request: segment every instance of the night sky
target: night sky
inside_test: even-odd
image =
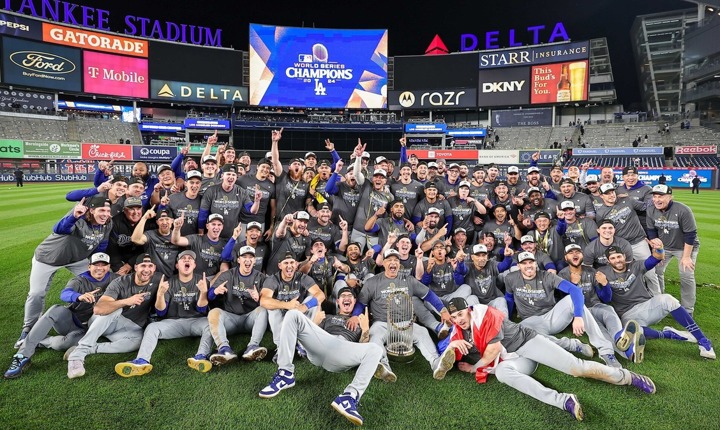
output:
[[[76,0],[73,3],[110,10],[110,28],[121,33],[126,27],[123,18],[128,15],[222,29],[222,46],[248,50],[248,23],[254,23],[293,26],[340,28],[389,28],[389,56],[406,55],[423,55],[435,34],[439,34],[451,52],[460,51],[460,34],[473,33],[481,40],[487,31],[500,31],[500,41],[507,40],[509,29],[516,28],[516,39],[525,42],[530,41],[529,26],[544,25],[551,29],[557,22],[562,22],[570,38],[577,41],[607,36],[619,102],[627,106],[640,98],[630,41],[630,28],[636,15],[696,7],[693,3],[677,0],[578,0],[526,1],[509,0],[489,2],[446,0],[442,1],[417,0],[413,1],[353,2],[316,0],[305,2],[295,0],[291,2],[283,1],[148,1],[128,0],[124,1]],[[550,29],[540,33],[542,42],[548,42]],[[15,11],[20,5],[20,0],[10,0]]]

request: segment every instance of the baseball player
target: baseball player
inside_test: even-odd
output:
[[[628,262],[633,261],[633,252],[632,247],[628,241],[615,235],[615,222],[608,218],[600,220],[597,228],[598,238],[590,243],[588,247],[583,250],[583,265],[596,268],[599,268],[608,264],[606,255],[606,251],[610,246],[614,246],[622,250],[625,255]]]
[[[556,268],[556,270],[560,270],[564,266],[563,253],[563,236],[567,227],[564,217],[564,211],[557,211],[557,221],[554,226],[550,214],[543,212],[536,213],[534,220],[535,228],[529,231],[528,235],[532,236],[538,250],[543,252],[549,256]]]
[[[596,219],[596,211],[591,198],[586,194],[577,192],[576,184],[575,181],[569,178],[565,178],[560,181],[560,194],[556,196],[559,204],[570,199],[575,204],[576,212],[578,217],[588,217],[592,219]],[[599,214],[597,218],[601,218]]]
[[[600,268],[595,278],[601,287],[610,286],[612,290],[612,296],[609,302],[626,325],[625,334],[617,343],[618,348],[628,350],[628,357],[634,351],[635,355],[634,359],[637,363],[643,360],[645,339],[665,338],[689,342],[698,343],[701,357],[715,359],[716,355],[710,341],[705,336],[690,314],[681,306],[679,301],[669,294],[652,295],[646,287],[645,272],[653,269],[664,257],[664,249],[655,242],[652,255],[646,261],[635,261],[628,264],[622,251],[612,246],[605,251],[610,265]],[[648,327],[662,320],[669,313],[679,324],[686,328],[687,332],[677,330],[671,327],[665,327],[661,332]]]
[[[159,339],[174,339],[188,337],[198,337],[202,335],[208,326],[207,314],[208,302],[208,284],[205,274],[201,276],[195,273],[196,254],[189,249],[178,254],[177,263],[178,274],[167,279],[162,274],[158,287],[154,307],[160,320],[149,324],[145,329],[136,359],[128,362],[118,363],[115,367],[115,372],[122,377],[142,376],[150,372],[153,367],[150,363],[152,354],[157,345]],[[198,351],[198,354],[209,353],[209,346],[203,351]]]
[[[272,252],[266,266],[266,272],[268,275],[277,273],[278,265],[282,259],[288,252],[293,254],[297,262],[304,261],[309,253],[311,245],[311,240],[307,235],[307,228],[310,216],[306,211],[300,211],[293,214],[289,214],[284,217],[278,226],[272,240]]]
[[[297,310],[289,310],[283,321],[280,339],[278,359],[278,370],[270,384],[259,392],[260,398],[273,398],[282,391],[295,385],[293,358],[294,346],[299,342],[306,346],[308,361],[331,372],[342,372],[357,367],[353,381],[345,388],[344,392],[333,401],[331,405],[335,410],[356,425],[362,425],[364,420],[357,410],[358,403],[374,375],[388,382],[395,382],[397,378],[392,372],[387,372],[383,366],[379,364],[383,354],[383,349],[375,343],[369,343],[369,318],[366,312],[358,316],[358,327],[351,330],[346,325],[356,303],[354,290],[348,286],[340,290],[336,303],[339,311],[337,315],[326,315],[321,311],[311,320]]]
[[[494,374],[499,381],[542,402],[566,411],[578,421],[583,420],[584,414],[576,394],[558,392],[541,384],[531,376],[539,363],[574,377],[592,378],[615,385],[631,385],[650,395],[656,391],[655,383],[649,378],[621,368],[615,368],[595,362],[578,359],[535,331],[521,324],[515,324],[494,308],[480,304],[470,307],[463,298],[454,298],[449,305],[453,326],[452,335],[439,346],[442,351],[440,370],[436,375],[436,379],[442,379],[457,361],[459,370],[475,374],[477,383],[485,383],[488,374]]]
[[[181,234],[185,236],[198,233],[198,220],[199,212],[202,196],[200,195],[205,179],[199,171],[193,170],[186,173],[186,189],[184,193],[174,193],[169,196],[169,200],[167,206],[160,206],[158,210],[167,209],[173,219],[178,218],[182,215],[184,216],[184,222],[182,227]],[[170,260],[171,265],[175,260]],[[209,179],[214,181],[214,177]],[[214,163],[205,163],[216,165]]]
[[[506,247],[504,252],[505,258],[502,262],[492,261],[488,259],[488,254],[487,247],[481,244],[473,245],[472,254],[472,264],[468,266],[463,262],[459,262],[456,271],[464,277],[464,284],[471,288],[471,294],[466,300],[472,305],[479,303],[494,307],[508,317],[508,309],[506,300],[502,292],[498,287],[498,282],[500,274],[506,271],[512,266],[513,262],[512,258],[513,252],[512,247]]]
[[[94,314],[90,320],[88,330],[76,347],[72,347],[66,352],[65,357],[68,361],[68,379],[78,378],[85,375],[84,359],[88,354],[101,353],[119,353],[137,350],[140,345],[143,333],[143,329],[148,322],[151,310],[156,298],[159,280],[154,277],[156,267],[152,258],[149,254],[142,254],[135,260],[134,273],[122,276],[111,282],[104,293],[97,302],[93,310]],[[110,342],[97,343],[99,336],[105,336]]]
[[[249,222],[245,228],[246,230],[245,241],[238,241],[243,228],[241,223],[234,229],[232,237],[228,241],[223,250],[222,257],[223,261],[228,263],[232,267],[236,266],[238,259],[240,250],[246,246],[254,248],[255,262],[254,268],[263,273],[266,259],[269,253],[269,248],[267,244],[259,241],[262,235],[262,224],[255,222]]]
[[[17,378],[31,365],[30,361],[38,345],[60,351],[64,351],[76,344],[79,339],[84,335],[88,321],[92,315],[92,309],[95,302],[104,292],[109,283],[118,276],[110,271],[110,257],[104,253],[96,253],[91,256],[88,270],[70,280],[60,295],[61,299],[70,304],[66,306],[53,305],[43,314],[30,331],[18,351],[13,357],[10,366],[3,376],[7,378]],[[48,336],[50,329],[54,329],[58,336]]]
[[[335,283],[336,275],[340,275],[344,276],[350,273],[350,267],[342,262],[336,257],[331,255],[327,255],[327,249],[324,242],[321,238],[315,238],[312,242],[310,258],[298,267],[301,272],[308,275],[315,280],[316,283],[327,297],[332,297],[335,289]]]
[[[198,233],[204,233],[211,214],[220,214],[226,221],[220,236],[227,238],[231,236],[234,229],[239,223],[240,213],[244,211],[255,214],[259,211],[262,194],[256,189],[255,197],[236,183],[238,176],[237,167],[233,164],[227,164],[222,167],[222,182],[217,185],[210,186],[203,195],[198,216]]]
[[[539,333],[548,335],[557,334],[572,323],[573,332],[577,337],[587,332],[591,344],[597,348],[601,358],[611,367],[621,367],[615,356],[612,343],[604,337],[597,323],[585,305],[582,291],[578,286],[567,281],[552,273],[545,271],[538,271],[534,255],[528,252],[523,252],[518,255],[519,271],[510,273],[505,277],[506,295],[509,314],[512,314],[513,307],[517,305],[518,317],[523,321],[519,324],[532,328]],[[575,339],[558,339],[558,344],[568,351],[579,352],[592,357],[592,350]],[[554,294],[555,288],[569,295],[557,302]]]
[[[557,268],[555,264],[545,252],[537,249],[537,245],[535,242],[535,236],[528,234],[521,237],[520,241],[522,251],[529,252],[534,255],[539,268],[553,273],[557,273]],[[512,253],[513,265],[517,264],[518,254]],[[512,249],[511,246],[506,245],[505,249]]]
[[[171,229],[173,225],[173,219],[167,210],[162,210],[156,215],[153,205],[142,217],[138,222],[132,234],[131,239],[137,246],[144,246],[144,252],[150,254],[157,263],[157,272],[164,275],[168,280],[175,272],[175,263],[179,251],[179,247],[171,242]],[[159,229],[145,231],[146,224],[151,218],[155,218]]]
[[[597,236],[597,224],[588,217],[578,218],[576,214],[576,208],[573,200],[566,200],[560,204],[560,209],[564,214],[564,218],[566,226],[564,234],[562,238],[564,246],[571,244],[578,244],[584,250]]]
[[[647,216],[648,238],[656,247],[664,244],[666,258],[657,265],[655,270],[660,284],[661,291],[664,292],[664,273],[670,260],[674,257],[679,260],[678,266],[679,270],[681,301],[682,305],[692,316],[696,299],[695,267],[699,250],[699,242],[697,232],[697,227],[692,210],[682,203],[673,201],[672,188],[666,185],[655,185],[652,190],[652,204],[648,209]]]
[[[21,333],[14,347],[19,349],[28,333],[43,312],[45,301],[45,297],[51,286],[52,278],[57,271],[64,267],[71,271],[76,276],[87,270],[88,259],[94,252],[103,252],[107,249],[110,232],[112,228],[111,211],[111,201],[102,196],[96,196],[86,201],[84,198],[73,208],[72,212],[64,217],[53,227],[53,231],[36,249],[33,257],[29,281],[30,286],[28,296],[25,303],[24,321]]]
[[[222,253],[224,248],[227,243],[227,239],[221,237],[225,221],[222,215],[213,212],[207,219],[206,227],[207,231],[204,235],[194,234],[187,236],[181,236],[181,230],[184,223],[184,216],[182,215],[173,221],[173,229],[171,237],[172,244],[181,247],[185,247],[193,251],[200,258],[196,260],[195,272],[199,274],[205,274],[210,276],[214,276],[219,272],[227,269],[227,263],[222,262]]]
[[[416,238],[415,227],[410,221],[404,218],[405,214],[405,205],[401,199],[396,198],[385,206],[379,207],[377,211],[371,216],[367,220],[364,227],[366,232],[373,234],[377,234],[379,239],[378,244],[373,247],[378,252],[387,241],[390,233],[394,233],[398,235],[407,233],[412,241]],[[387,213],[390,216],[381,217]]]

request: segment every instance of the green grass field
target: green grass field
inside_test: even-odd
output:
[[[85,362],[86,376],[72,381],[66,377],[67,365],[59,352],[40,349],[32,359],[32,366],[20,379],[0,381],[0,428],[9,429],[115,428],[120,429],[248,428],[323,429],[350,428],[351,424],[332,410],[330,404],[352,378],[352,373],[332,374],[300,360],[296,363],[297,386],[268,401],[259,398],[256,393],[269,382],[276,369],[271,361],[229,365],[201,375],[187,367],[184,360],[196,352],[197,338],[160,342],[152,360],[154,371],[145,377],[125,379],[114,374],[114,364],[134,358],[134,354],[90,355]],[[717,396],[720,385],[720,363],[701,359],[695,344],[658,340],[648,342],[645,362],[637,365],[621,360],[628,369],[649,375],[657,384],[657,394],[648,396],[631,387],[618,387],[591,380],[577,379],[540,366],[535,378],[559,391],[577,393],[587,419],[578,424],[566,412],[543,404],[491,379],[486,385],[477,385],[471,375],[453,371],[442,381],[433,381],[428,363],[417,352],[417,359],[409,365],[393,365],[399,379],[394,385],[373,380],[361,402],[360,410],[369,429],[509,428],[550,429],[556,428],[669,429],[717,429],[720,418]],[[4,373],[14,352],[13,346],[21,327],[31,259],[35,247],[50,233],[53,224],[72,207],[64,198],[66,191],[90,184],[28,184],[21,190],[10,184],[2,184],[0,191],[0,272],[4,279],[0,294],[3,310],[0,314],[0,364]],[[719,193],[704,191],[698,196],[681,189],[674,197],[692,207],[697,218],[701,242],[697,273],[698,297],[695,315],[706,335],[720,347],[720,292],[715,284],[720,274]],[[72,274],[65,270],[57,273],[46,306],[59,302],[59,293]],[[667,291],[678,298],[677,263],[673,262],[666,273]],[[232,347],[243,350],[250,335],[232,337]],[[271,336],[267,333],[262,345],[272,349]],[[657,325],[677,325],[670,317]]]

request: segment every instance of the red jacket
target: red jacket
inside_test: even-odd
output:
[[[500,311],[488,306],[481,305],[477,307],[470,307],[472,342],[478,350],[481,356],[483,355],[489,342],[498,335],[502,328],[502,324],[505,317]],[[476,381],[481,384],[486,382],[487,376],[485,369],[493,367],[496,363],[490,365],[481,367],[476,370]],[[456,324],[450,341],[463,340],[463,333],[461,328]],[[456,361],[461,360],[462,356],[458,349],[455,349]]]

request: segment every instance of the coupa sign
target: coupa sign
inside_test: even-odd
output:
[[[133,160],[140,161],[172,161],[177,155],[177,147],[171,146],[133,146]]]

